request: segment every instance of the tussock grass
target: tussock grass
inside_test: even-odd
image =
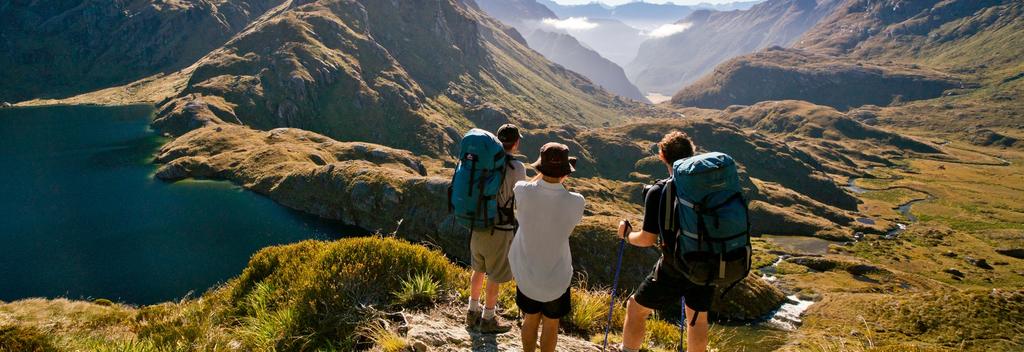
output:
[[[401,282],[401,288],[394,293],[397,304],[408,307],[423,307],[431,305],[440,299],[440,284],[428,274],[424,273],[420,273],[408,277]]]
[[[391,330],[386,322],[382,320],[375,320],[365,325],[359,329],[359,334],[364,337],[373,342],[374,346],[385,352],[396,352],[405,350],[409,347],[409,342]]]
[[[17,326],[0,326],[0,352],[45,352],[58,351],[54,344],[52,336],[36,328]]]
[[[585,336],[603,332],[607,324],[610,300],[610,293],[597,291],[589,291],[577,288],[572,290],[571,295],[572,309],[569,315],[564,319],[565,323],[565,329],[579,334]],[[625,312],[621,307],[616,307],[620,312],[620,318],[617,325],[615,319],[615,314],[613,314],[613,328],[616,326],[621,329],[621,316]]]

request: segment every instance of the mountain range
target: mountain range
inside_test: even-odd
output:
[[[618,20],[636,28],[650,30],[666,23],[672,23],[681,19],[696,10],[705,9],[723,11],[746,9],[763,0],[749,1],[738,1],[729,3],[717,4],[703,3],[691,6],[679,5],[669,2],[661,4],[637,1],[614,6],[606,5],[599,2],[577,5],[563,5],[551,0],[539,0],[540,3],[546,6],[561,18],[580,17],[610,19]]]
[[[557,16],[546,7],[534,0],[479,0],[478,5],[490,15],[508,25],[512,26],[522,34],[530,47],[543,55],[548,59],[582,75],[615,94],[642,102],[648,101],[629,80],[621,67],[605,58],[594,50],[582,44],[566,31],[545,25],[545,20],[558,20]]]
[[[625,66],[630,79],[645,91],[670,95],[708,74],[719,64],[731,58],[773,46],[789,46],[820,20],[830,14],[843,1],[839,0],[769,0],[757,4],[746,10],[722,11],[699,10],[676,22],[688,28],[680,33],[661,38],[654,38],[647,41],[639,48],[634,60]]]
[[[944,122],[932,126],[949,131],[956,130],[978,135],[977,140],[1014,144],[992,131],[992,127],[1019,127],[1010,120],[1021,110],[1013,101],[1020,91],[1014,78],[1021,68],[1019,58],[1024,56],[1024,19],[1024,5],[1017,1],[968,1],[958,0],[914,2],[898,1],[848,1],[841,2],[831,14],[817,23],[792,44],[792,48],[774,47],[764,51],[734,58],[717,67],[715,71],[676,94],[672,103],[684,106],[722,107],[731,104],[750,104],[760,101],[787,99],[799,99],[844,109],[858,108],[863,105],[890,106],[877,112],[884,116],[905,116],[886,121],[917,127],[939,120]],[[978,121],[962,110],[949,108],[959,105],[969,109],[983,99],[987,106],[998,106],[979,128]],[[908,118],[917,114],[908,110],[931,110],[935,115],[928,119]]]

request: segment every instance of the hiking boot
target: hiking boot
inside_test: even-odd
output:
[[[480,318],[479,331],[480,333],[489,334],[499,334],[508,332],[512,329],[511,325],[505,324],[499,321],[497,316],[490,319],[486,319]]]
[[[467,330],[475,331],[479,328],[480,322],[482,319],[482,312],[480,311],[467,310],[466,320]]]

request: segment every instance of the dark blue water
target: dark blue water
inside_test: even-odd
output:
[[[147,304],[180,298],[193,291],[196,295],[240,273],[253,253],[263,247],[314,238],[325,239],[363,231],[314,218],[285,208],[268,199],[225,182],[209,181],[186,181],[170,184],[151,177],[157,167],[150,162],[155,151],[166,141],[148,128],[153,112],[151,106],[113,107],[55,107],[0,110],[0,300],[8,301],[29,297],[104,298],[130,303]]]

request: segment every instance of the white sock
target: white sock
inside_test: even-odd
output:
[[[495,313],[496,309],[494,308],[484,308],[482,317],[484,318],[482,319],[491,319],[495,317]]]
[[[482,310],[483,308],[481,305],[479,300],[475,300],[471,298],[469,300],[469,306],[468,308],[470,311],[474,311],[478,312]]]
[[[641,350],[637,349],[630,349],[625,347],[621,345],[620,344],[621,349],[620,347],[621,352],[638,352]]]

